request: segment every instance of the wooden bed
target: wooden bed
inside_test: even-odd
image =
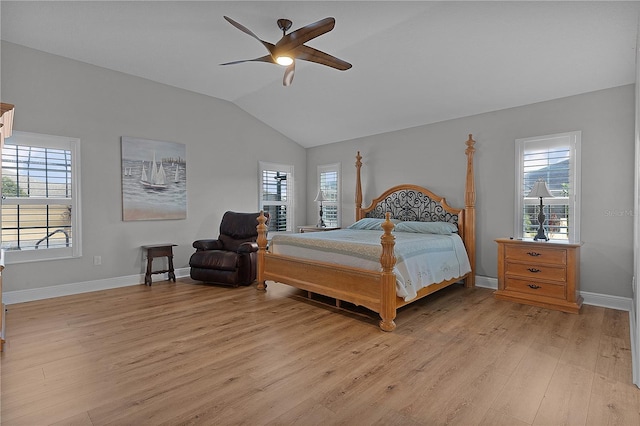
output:
[[[465,195],[465,209],[457,209],[450,207],[445,200],[427,189],[416,185],[399,185],[389,189],[373,200],[368,207],[362,208],[362,193],[360,172],[362,163],[360,153],[356,156],[356,221],[366,217],[387,218],[382,227],[384,231],[380,238],[382,249],[380,260],[381,270],[375,271],[275,254],[267,250],[267,234],[266,217],[261,213],[258,219],[258,265],[257,270],[258,290],[266,290],[266,281],[270,280],[368,308],[381,316],[380,328],[385,331],[393,331],[396,326],[394,321],[397,309],[463,279],[466,287],[473,287],[475,283],[475,193],[473,161],[475,143],[470,133],[465,152],[467,159]],[[389,219],[429,221],[443,221],[456,223],[468,254],[471,271],[465,275],[422,288],[414,299],[406,301],[396,295],[396,277],[393,271],[396,261],[394,254],[395,237],[392,233],[394,225]]]

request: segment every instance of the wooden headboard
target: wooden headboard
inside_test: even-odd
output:
[[[373,200],[369,206],[361,209],[362,218],[384,218],[387,212],[391,213],[391,219],[397,219],[403,221],[440,222],[448,222],[457,225],[462,236],[464,232],[464,210],[454,208],[448,205],[444,197],[438,196],[429,190],[416,185],[406,184],[390,188],[381,195]]]
[[[473,157],[475,152],[474,141],[471,134],[466,142],[467,147],[465,151],[467,158],[465,189],[465,209],[456,209],[449,206],[444,198],[437,195],[427,189],[416,185],[406,184],[392,187],[376,198],[372,202],[368,207],[362,208],[361,168],[362,164],[359,151],[356,157],[356,221],[366,217],[379,218],[385,218],[385,213],[390,212],[393,219],[431,222],[436,221],[450,222],[457,225],[459,234],[463,240],[471,263],[472,271],[475,271],[475,204],[476,198],[474,176]],[[469,278],[473,283],[475,274],[471,273]]]

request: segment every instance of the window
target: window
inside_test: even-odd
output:
[[[579,219],[580,193],[580,150],[581,132],[566,133],[516,140],[516,225],[515,234],[517,238],[532,238],[536,235],[538,227],[539,199],[526,197],[536,181],[543,178],[554,198],[544,198],[543,202],[546,219],[544,225],[546,235],[552,240],[580,241]]]
[[[259,179],[260,183],[259,194],[259,208],[270,214],[268,232],[292,231],[294,226],[293,219],[293,166],[262,162],[259,165],[260,175]]]
[[[7,252],[7,261],[12,263],[28,261],[73,257],[79,257],[81,253],[80,220],[80,202],[79,173],[80,143],[78,139],[13,131],[13,137],[6,140],[2,152],[2,207],[1,211],[2,233],[2,246]]]
[[[327,227],[340,227],[340,163],[324,165],[318,166],[318,176],[319,188],[323,193],[326,200],[322,202],[323,210],[323,221]]]

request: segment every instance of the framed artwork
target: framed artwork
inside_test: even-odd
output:
[[[122,176],[122,195],[123,221],[181,219],[185,219],[187,202],[186,145],[178,143],[143,139],[122,136],[121,140]]]

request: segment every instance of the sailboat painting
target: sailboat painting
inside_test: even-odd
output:
[[[143,165],[140,181],[144,187],[157,190],[163,190],[167,188],[166,179],[166,175],[163,168],[162,161],[156,164],[155,150],[153,160],[150,165],[150,175],[148,176],[144,167],[144,162]]]
[[[185,219],[187,202],[186,187],[186,148],[185,144],[128,137],[121,137],[123,221],[146,220]]]

